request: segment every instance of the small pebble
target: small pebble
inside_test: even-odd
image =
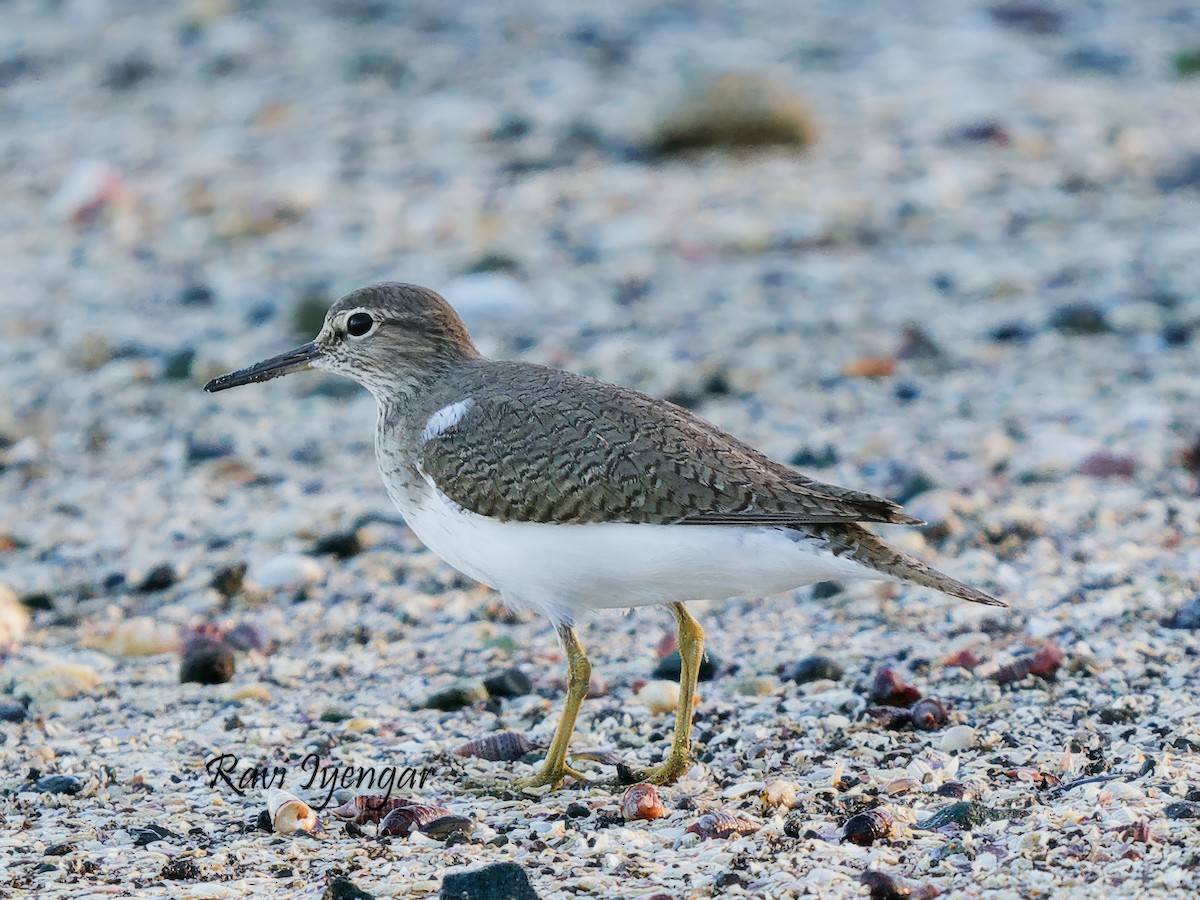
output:
[[[651,678],[661,680],[672,680],[678,682],[681,676],[681,658],[679,652],[676,650],[661,659],[652,673]],[[705,653],[701,660],[699,668],[698,681],[707,681],[712,679],[721,668],[721,661],[713,654]]]
[[[435,692],[429,696],[423,704],[424,708],[446,711],[456,711],[488,699],[488,694],[482,683],[474,680],[462,680],[446,688]]]
[[[433,839],[445,842],[457,836],[468,836],[476,829],[476,822],[471,818],[456,814],[450,814],[441,816],[420,826],[418,830],[424,835]]]
[[[186,636],[184,640],[179,679],[181,683],[196,683],[208,685],[222,684],[231,680],[235,672],[236,662],[233,650],[217,632],[201,631]]]
[[[27,709],[24,704],[17,702],[4,700],[6,701],[0,701],[0,722],[19,723],[23,722],[27,717]]]
[[[1137,463],[1135,457],[1101,452],[1090,455],[1080,463],[1077,472],[1082,475],[1101,478],[1126,477],[1131,477],[1136,473]]]
[[[19,601],[15,592],[6,585],[0,583],[0,648],[5,648],[13,646],[21,642],[27,633],[31,620],[30,614],[24,605]]]
[[[330,534],[320,539],[314,544],[312,553],[316,555],[332,555],[341,560],[348,559],[360,553],[364,548],[364,544],[358,531],[348,531]]]
[[[78,776],[57,774],[44,776],[36,780],[33,785],[33,790],[42,793],[75,795],[81,792],[86,784]]]
[[[438,900],[539,900],[531,885],[524,869],[514,862],[499,862],[475,869],[445,875]]]
[[[680,684],[675,681],[658,680],[648,682],[637,695],[638,700],[654,714],[659,714],[674,711],[678,705],[680,697]]]
[[[246,573],[248,568],[246,563],[242,562],[223,567],[218,570],[210,581],[210,586],[219,592],[223,597],[230,598],[238,594],[242,589]]]
[[[260,562],[252,563],[247,574],[247,579],[256,586],[268,590],[319,582],[325,577],[325,571],[319,562],[311,557],[297,554],[283,554]]]
[[[321,895],[320,900],[374,900],[374,895],[363,890],[347,878],[339,876],[333,879]]]
[[[505,699],[518,697],[527,695],[533,690],[533,684],[529,677],[518,668],[510,668],[494,675],[487,677],[483,680],[483,685],[489,696]]]
[[[974,745],[976,738],[976,732],[973,727],[965,724],[961,724],[950,727],[943,733],[940,746],[943,751],[950,752],[967,749]]]
[[[884,668],[877,673],[872,683],[870,694],[871,701],[882,705],[903,708],[909,707],[921,697],[920,691],[908,684],[892,668]]]
[[[1092,304],[1082,302],[1062,306],[1053,313],[1049,321],[1050,326],[1063,333],[1073,335],[1093,335],[1111,332],[1112,328],[1104,312]]]
[[[791,680],[799,684],[822,680],[840,681],[844,674],[842,667],[828,657],[813,655],[800,660],[788,676]]]
[[[156,592],[167,589],[177,583],[179,577],[174,567],[170,563],[157,566],[148,572],[136,589],[144,593]]]

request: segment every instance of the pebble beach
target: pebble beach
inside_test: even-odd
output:
[[[1026,2],[494,3],[7,0],[0,16],[0,897],[389,898],[1181,897],[1200,891],[1200,12],[1186,0]],[[547,619],[513,610],[423,548],[385,496],[373,452],[374,400],[353,383],[314,373],[211,395],[205,381],[310,340],[337,296],[379,279],[427,284],[459,309],[482,353],[566,368],[668,398],[815,478],[897,499],[926,525],[880,529],[897,546],[1010,604],[1000,610],[884,582],[825,583],[776,597],[693,604],[710,651],[695,718],[696,763],[680,783],[652,791],[615,782],[667,752],[679,681],[672,617],[663,608],[599,613],[577,625],[594,670],[572,748],[590,783],[528,796],[501,783],[533,772],[555,730],[567,665]]]

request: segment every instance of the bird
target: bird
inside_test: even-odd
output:
[[[888,545],[863,523],[924,524],[888,499],[818,481],[764,455],[689,410],[623,386],[532,363],[481,356],[459,315],[439,293],[416,285],[385,281],[352,291],[333,303],[316,338],[301,347],[209,381],[204,389],[212,393],[313,368],[353,379],[373,394],[377,407],[375,450],[386,492],[418,539],[453,568],[499,592],[506,606],[532,608],[549,616],[565,653],[568,668],[566,701],[545,757],[533,776],[511,782],[516,789],[561,789],[566,779],[587,780],[568,764],[568,748],[590,681],[591,665],[575,629],[580,619],[594,610],[662,605],[674,615],[680,659],[680,693],[672,742],[661,763],[634,776],[644,782],[667,785],[683,777],[693,765],[691,734],[696,684],[704,652],[704,631],[687,607],[687,602],[780,594],[801,586],[834,579],[861,578],[907,582],[980,604],[1007,605]]]

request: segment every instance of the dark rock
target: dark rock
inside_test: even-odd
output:
[[[802,448],[795,452],[789,460],[790,465],[801,468],[824,468],[836,465],[840,459],[833,445],[827,445],[824,449],[818,451],[808,448]]]
[[[484,679],[483,684],[489,695],[496,698],[510,698],[528,695],[532,690],[533,686],[529,677],[516,668],[511,668]]]
[[[456,814],[452,814],[439,817],[419,827],[420,833],[435,840],[446,841],[458,836],[468,837],[475,830],[476,824],[474,820],[468,817]]]
[[[188,347],[166,354],[163,361],[163,378],[170,380],[186,380],[191,377],[196,353],[195,349]]]
[[[1104,312],[1091,303],[1079,302],[1060,307],[1052,314],[1049,323],[1055,329],[1067,334],[1080,335],[1092,335],[1110,332],[1113,330]]]
[[[159,825],[152,824],[133,828],[129,831],[134,838],[134,846],[140,847],[148,845],[156,841],[163,840],[181,839],[181,836]]]
[[[904,471],[902,480],[897,488],[891,492],[892,499],[897,503],[902,505],[907,503],[919,495],[936,488],[937,484],[931,477],[919,469],[914,468]]]
[[[859,878],[859,882],[868,888],[870,900],[906,900],[911,894],[910,889],[902,888],[890,875],[879,871],[869,870],[862,873]]]
[[[500,122],[489,136],[491,141],[502,142],[516,141],[525,137],[531,130],[530,122],[526,119],[515,116],[509,116]]]
[[[116,591],[125,586],[127,580],[124,573],[118,571],[112,572],[105,576],[101,583],[104,590],[110,592]]]
[[[438,900],[538,900],[538,896],[533,889],[524,870],[514,862],[501,862],[464,872],[445,875]]]
[[[1005,2],[994,4],[987,10],[996,22],[1006,27],[1032,34],[1045,35],[1056,33],[1061,29],[1065,21],[1065,17],[1062,12],[1046,4],[1024,0],[1014,0],[1014,2]]]
[[[1138,717],[1137,713],[1133,710],[1125,707],[1119,707],[1113,706],[1101,710],[1098,715],[1098,719],[1102,724],[1111,725],[1124,725],[1131,724],[1137,721]]]
[[[111,91],[124,91],[132,89],[155,74],[155,66],[145,54],[140,52],[134,52],[120,59],[112,61],[106,66],[102,80],[102,84]]]
[[[497,272],[518,273],[522,270],[519,261],[510,255],[497,251],[492,251],[484,254],[461,269],[464,274],[473,274],[489,272]]]
[[[162,564],[154,568],[146,575],[136,589],[144,593],[157,592],[173,586],[180,579],[172,564]]]
[[[1172,322],[1164,324],[1161,333],[1162,338],[1165,344],[1174,347],[1186,346],[1190,342],[1193,330],[1192,326],[1184,323],[1176,322]]]
[[[179,857],[170,860],[164,865],[160,873],[161,877],[168,880],[193,880],[200,877],[200,869],[195,860],[189,857]]]
[[[464,682],[436,692],[429,697],[424,704],[425,708],[435,709],[443,711],[456,711],[487,699],[487,694],[482,685],[471,682]]]
[[[571,802],[566,809],[566,815],[570,818],[586,818],[590,817],[592,810],[587,805],[577,802]]]
[[[1024,323],[1015,321],[1002,324],[992,329],[989,333],[991,340],[1000,343],[1025,343],[1033,336],[1034,330]]]
[[[191,283],[184,287],[179,294],[178,301],[182,306],[209,307],[215,303],[215,294],[211,287],[202,283]]]
[[[1194,598],[1177,609],[1164,623],[1168,627],[1177,629],[1196,630],[1200,629],[1200,598]]]
[[[931,337],[921,327],[914,325],[909,325],[902,330],[900,343],[895,353],[897,359],[925,360],[930,361],[943,359],[945,355],[943,351]]]
[[[0,722],[19,723],[23,722],[27,717],[27,709],[24,704],[17,702],[7,701],[0,701]]]
[[[1130,67],[1131,59],[1129,55],[1118,51],[1095,46],[1080,46],[1069,51],[1064,58],[1065,65],[1074,70],[1088,73],[1115,76],[1123,75]]]
[[[214,575],[210,582],[210,587],[214,588],[223,596],[227,598],[233,597],[241,591],[244,583],[244,579],[248,566],[246,562],[240,562],[219,569]]]
[[[42,856],[55,857],[66,856],[75,850],[76,844],[72,842],[64,842],[62,843],[54,844],[46,848]]]
[[[315,544],[312,551],[313,555],[331,555],[344,560],[352,557],[363,551],[363,544],[357,531],[347,531],[330,534],[318,540]]]
[[[813,585],[811,591],[811,597],[815,600],[821,600],[831,598],[845,591],[845,587],[841,582],[833,581],[823,581]]]
[[[1200,46],[1178,51],[1174,57],[1173,62],[1176,73],[1181,79],[1200,75]]]
[[[681,658],[679,652],[676,651],[660,660],[651,677],[655,679],[679,681],[681,674]],[[713,678],[721,666],[721,661],[715,655],[706,653],[700,662],[698,678],[699,681],[707,681]]]
[[[959,140],[971,143],[986,143],[1001,147],[1008,146],[1012,143],[1011,135],[1002,123],[992,120],[985,120],[967,125],[955,133],[954,137]]]
[[[33,789],[38,792],[45,793],[74,795],[80,793],[86,785],[82,779],[73,775],[48,775],[37,779],[33,785]]]
[[[235,672],[236,662],[232,648],[219,637],[204,636],[187,642],[182,659],[180,671],[180,682],[212,685],[225,683],[231,680]]]
[[[827,680],[838,681],[844,676],[844,671],[841,666],[831,659],[823,656],[813,655],[800,660],[788,676],[792,680],[799,684],[820,680]]]
[[[54,610],[54,605],[53,598],[50,594],[38,592],[25,595],[20,598],[20,602],[24,607],[32,612],[48,612]]]
[[[893,388],[893,396],[901,403],[909,403],[919,398],[921,392],[919,387],[911,382],[901,381],[896,384]]]
[[[336,877],[329,885],[321,896],[321,900],[373,900],[374,896],[360,888],[349,880],[343,877]]]
[[[1190,156],[1158,174],[1155,179],[1155,185],[1161,192],[1168,193],[1180,190],[1200,190],[1200,152]]]
[[[1193,819],[1200,818],[1200,804],[1182,801],[1173,803],[1167,806],[1164,811],[1166,818],[1174,820],[1185,819]]]
[[[234,453],[234,447],[232,441],[226,437],[212,440],[197,437],[193,434],[188,434],[185,440],[185,460],[189,466],[230,456]]]

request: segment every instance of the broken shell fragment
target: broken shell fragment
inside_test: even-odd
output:
[[[848,841],[860,846],[870,846],[876,841],[890,837],[893,823],[892,816],[884,810],[875,809],[852,816],[843,827],[843,841]]]
[[[273,829],[276,833],[284,834],[300,831],[312,832],[317,826],[317,815],[310,807],[297,797],[285,791],[273,788],[267,792],[267,807]]]
[[[719,810],[715,810],[702,816],[687,829],[687,833],[696,834],[702,840],[717,838],[726,839],[756,832],[761,828],[760,824],[740,816]]]
[[[453,751],[457,756],[478,758],[490,761],[518,761],[537,748],[522,732],[504,731],[486,735],[464,744]]]
[[[766,809],[776,809],[780,807],[791,809],[796,805],[798,794],[798,786],[793,782],[782,780],[776,780],[764,785],[763,804]]]
[[[395,808],[384,817],[379,826],[379,834],[383,836],[399,836],[404,837],[442,817],[453,815],[452,811],[444,807],[419,804],[412,804]]]
[[[907,708],[921,698],[921,694],[919,690],[908,684],[892,668],[884,668],[879,671],[873,681],[871,688],[870,699],[875,703],[885,706]]]
[[[1052,680],[1064,660],[1064,654],[1057,644],[1050,642],[1036,652],[1019,657],[1010,664],[1003,666],[994,673],[992,678],[1002,685],[1018,681],[1031,674],[1045,680]]]
[[[666,811],[654,785],[643,783],[638,783],[627,788],[621,799],[621,810],[623,818],[627,821],[642,820],[652,820],[665,817]]]
[[[446,841],[458,835],[465,837],[469,836],[474,830],[477,823],[471,818],[456,814],[442,815],[418,827],[420,833],[435,840]]]

